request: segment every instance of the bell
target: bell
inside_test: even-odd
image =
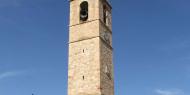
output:
[[[82,21],[86,21],[88,18],[88,3],[89,2],[85,1],[81,3],[80,6],[80,20]]]
[[[82,21],[86,21],[88,18],[88,11],[84,10],[81,10],[80,13],[80,18]]]

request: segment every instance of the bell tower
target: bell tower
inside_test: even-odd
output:
[[[113,52],[112,43],[112,25],[111,10],[112,8],[109,1],[105,0],[70,0],[70,14],[69,35],[69,39],[68,72],[68,95],[114,95],[114,80],[113,67],[113,63],[112,50]]]

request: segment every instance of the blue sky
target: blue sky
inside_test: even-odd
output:
[[[113,31],[115,78],[115,95],[190,95],[190,15],[190,0],[112,0],[113,10]],[[67,54],[69,5],[68,0],[0,0],[0,95],[30,95],[33,93],[36,95],[66,95],[67,87]]]

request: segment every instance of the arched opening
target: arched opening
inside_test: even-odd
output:
[[[83,1],[80,5],[80,20],[82,21],[86,21],[88,18],[88,2],[87,1]]]
[[[103,20],[106,25],[107,23],[107,9],[106,5],[103,5]]]

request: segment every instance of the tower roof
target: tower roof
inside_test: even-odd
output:
[[[112,7],[110,3],[110,0],[101,0],[104,2],[110,7],[111,10],[112,8]]]

